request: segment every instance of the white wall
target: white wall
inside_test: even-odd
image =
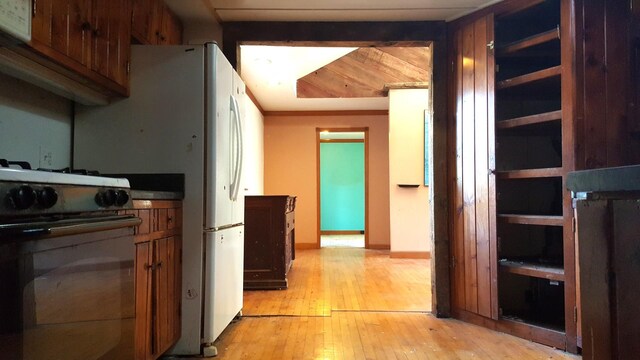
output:
[[[5,158],[9,160],[21,160],[30,162],[33,167],[63,168],[71,165],[72,117],[72,102],[27,83],[0,73],[0,158]],[[41,161],[41,154],[48,157],[46,162]]]
[[[245,154],[243,166],[243,170],[244,186],[246,190],[246,195],[264,195],[264,117],[256,106],[247,95],[244,100],[245,108],[244,134]]]
[[[399,252],[422,253],[430,251],[430,241],[429,188],[424,185],[424,112],[429,106],[428,96],[429,92],[425,89],[403,89],[389,91],[389,175],[390,197],[390,245],[392,255]],[[397,184],[419,184],[419,188],[400,188]]]
[[[183,42],[186,44],[202,44],[206,42],[213,41],[217,42],[220,48],[222,48],[222,26],[216,22],[189,22],[183,24]]]

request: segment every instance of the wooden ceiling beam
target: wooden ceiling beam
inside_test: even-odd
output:
[[[388,90],[384,85],[389,84],[425,83],[431,80],[431,54],[429,48],[422,48],[400,47],[387,50],[391,48],[379,48],[367,47],[358,49],[297,80],[297,98],[343,98],[382,97],[387,96]]]

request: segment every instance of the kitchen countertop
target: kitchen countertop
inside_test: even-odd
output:
[[[131,198],[134,200],[184,200],[184,193],[176,191],[158,191],[136,190],[131,190]]]
[[[640,165],[633,165],[631,166],[617,167],[578,171],[569,173],[567,177],[567,188],[575,193],[594,192],[613,192],[636,191],[640,191]]]

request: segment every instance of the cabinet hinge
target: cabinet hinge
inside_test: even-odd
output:
[[[487,48],[490,50],[494,50],[495,46],[495,41],[493,40],[491,41],[487,44]]]
[[[37,11],[37,0],[33,0],[32,5],[32,17],[36,17]]]

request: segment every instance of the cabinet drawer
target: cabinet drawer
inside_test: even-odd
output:
[[[286,214],[286,220],[285,231],[288,232],[295,228],[295,219],[294,212],[291,212]]]

